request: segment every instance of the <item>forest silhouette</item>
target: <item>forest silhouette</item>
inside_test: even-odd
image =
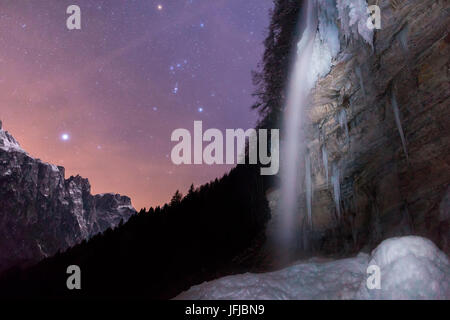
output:
[[[262,233],[270,215],[265,196],[265,188],[263,178],[259,173],[259,166],[241,166],[235,168],[221,178],[194,189],[193,185],[185,197],[177,190],[170,202],[162,207],[144,209],[114,229],[110,229],[61,253],[46,259],[32,267],[22,270],[18,266],[7,271],[0,277],[0,295],[10,297],[99,297],[142,296],[155,299],[164,299],[171,298],[195,284],[240,271],[244,266],[242,260],[233,264],[232,259],[241,254],[252,245],[252,241]],[[66,270],[69,265],[78,265],[81,270],[81,290],[67,290],[66,283],[68,276]]]

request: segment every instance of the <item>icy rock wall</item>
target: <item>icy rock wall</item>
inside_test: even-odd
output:
[[[334,1],[318,1],[319,6],[326,9],[319,12],[319,33],[315,40],[323,49],[314,51],[319,58],[313,73],[319,77],[311,94],[311,104],[307,110],[305,132],[311,162],[312,216],[316,249],[324,253],[355,252],[366,246],[373,248],[388,237],[414,234],[426,236],[446,252],[450,252],[450,217],[443,208],[450,183],[450,133],[449,129],[450,80],[447,66],[450,62],[450,43],[448,31],[450,24],[450,3],[446,1],[418,0],[401,2],[394,6],[391,1],[381,0],[377,2],[381,10],[382,29],[372,31],[366,29],[367,16],[362,1],[335,1],[336,7],[326,5]],[[334,186],[331,181],[333,163],[339,164],[340,180],[340,206],[336,206]],[[338,27],[340,44],[337,55],[330,59],[328,54],[337,48],[334,36],[321,36],[335,33],[334,23]],[[299,196],[300,209],[307,213],[306,192]],[[330,164],[330,178],[324,167],[325,163]],[[395,88],[395,103],[392,105],[392,88]],[[337,215],[342,216],[338,226],[335,220]],[[404,212],[409,212],[409,218],[404,220]],[[271,196],[275,208],[278,200]],[[355,20],[357,11],[362,16]],[[323,159],[325,146],[327,160]],[[368,1],[369,6],[376,1]]]

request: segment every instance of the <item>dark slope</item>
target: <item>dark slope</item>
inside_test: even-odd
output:
[[[239,166],[222,178],[190,192],[181,201],[178,193],[169,204],[163,207],[141,212],[133,217],[126,223],[113,230],[109,229],[105,232],[68,250],[23,271],[17,268],[8,270],[0,279],[0,297],[68,297],[72,296],[89,297],[98,297],[143,296],[159,299],[170,298],[193,285],[239,270],[239,265],[235,265],[230,269],[233,258],[247,249],[255,238],[260,235],[269,217],[269,213],[264,193],[265,189],[257,166]],[[66,287],[67,267],[74,264],[80,266],[82,275],[82,290],[69,291]]]

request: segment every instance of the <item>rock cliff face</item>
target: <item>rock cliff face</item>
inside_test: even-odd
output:
[[[124,222],[137,211],[132,207],[130,198],[124,196],[111,194],[91,195],[89,181],[79,176],[71,177],[66,180],[64,168],[43,162],[28,155],[8,132],[3,130],[0,121],[0,271],[11,266],[35,262],[45,257],[53,255],[59,250],[63,250],[108,228],[116,226],[123,218]]]
[[[313,230],[310,234],[314,247],[324,252],[354,252],[365,246],[373,247],[388,237],[412,234],[427,237],[449,254],[450,248],[450,98],[450,1],[424,0],[368,1],[368,5],[377,4],[381,9],[381,29],[374,32],[372,45],[360,35],[344,36],[342,21],[337,21],[340,31],[340,52],[334,59],[331,71],[318,81],[312,93],[312,105],[307,111],[309,122],[305,129],[311,164],[313,191],[312,213]],[[276,206],[278,192],[272,192],[269,196],[272,206]],[[302,210],[306,210],[305,193],[298,197]]]

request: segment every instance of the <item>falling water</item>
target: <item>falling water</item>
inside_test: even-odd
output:
[[[325,145],[323,145],[322,148],[322,159],[325,172],[326,182],[326,186],[328,187],[329,176],[328,167],[328,152]]]
[[[305,0],[306,8],[303,12],[302,21],[306,21],[306,25],[299,43],[289,82],[287,101],[285,108],[285,118],[284,122],[285,136],[281,159],[282,163],[281,173],[282,183],[281,215],[282,217],[282,234],[279,236],[286,246],[292,245],[296,235],[296,222],[299,219],[294,219],[297,208],[297,198],[300,193],[300,169],[299,167],[305,147],[301,129],[304,118],[303,116],[305,107],[308,102],[308,95],[315,82],[308,71],[311,67],[313,50],[318,21],[317,16],[315,2],[314,0]]]
[[[338,165],[335,163],[333,163],[332,170],[332,175],[331,180],[333,187],[333,193],[335,204],[335,205],[338,218],[339,220],[341,215],[340,206],[340,171]]]
[[[311,166],[311,158],[309,154],[308,153],[305,157],[305,177],[306,195],[306,199],[308,218],[308,222],[311,229],[312,227],[312,187]]]
[[[403,149],[407,160],[408,160],[408,156],[406,144],[406,140],[404,134],[401,122],[400,117],[399,109],[396,97],[394,92],[392,89],[391,96],[391,105],[393,109],[395,120],[399,134],[401,138]]]

